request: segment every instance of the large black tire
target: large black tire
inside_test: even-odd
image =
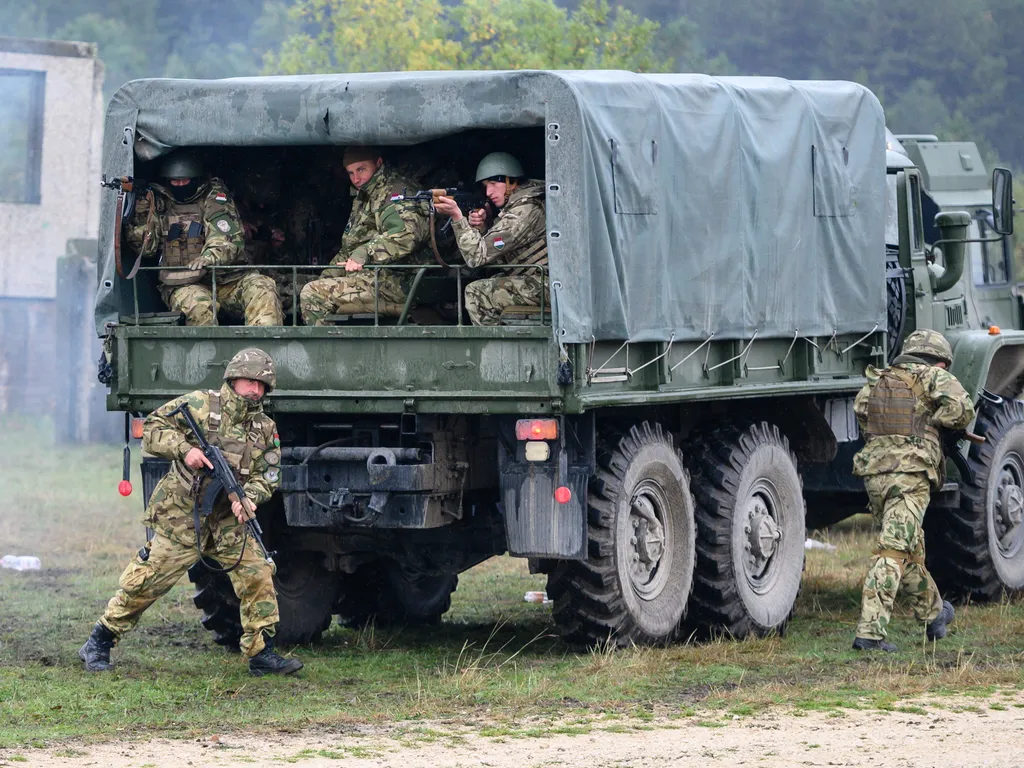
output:
[[[242,631],[239,610],[239,601],[226,574],[213,573],[200,562],[196,562],[188,571],[188,577],[195,586],[193,601],[195,605],[202,613],[201,623],[204,628],[211,632],[215,643],[229,648],[238,649]]]
[[[675,448],[672,437],[658,425],[644,422],[616,440],[611,450],[599,456],[599,469],[590,482],[588,521],[589,553],[587,561],[559,561],[548,577],[548,594],[554,601],[553,617],[563,637],[570,643],[591,646],[610,641],[619,646],[665,644],[676,638],[693,583],[695,532],[693,500],[681,453]]]
[[[944,597],[957,602],[990,600],[999,597],[1003,591],[1024,588],[1024,437],[1024,402],[1005,401],[1000,405],[985,403],[976,423],[975,431],[987,438],[983,445],[971,445],[967,458],[974,475],[974,484],[960,482],[961,504],[958,510],[934,508],[925,517],[927,565]]]
[[[273,579],[277,591],[280,619],[276,639],[279,644],[306,644],[320,641],[323,632],[330,626],[333,608],[339,587],[338,575],[327,570],[324,566],[320,554],[308,552],[288,552],[277,555],[277,573]]]
[[[786,439],[776,426],[764,422],[740,428],[733,426],[721,427],[706,437],[694,460],[693,486],[696,500],[697,540],[697,568],[693,597],[696,624],[708,632],[722,632],[737,638],[783,632],[799,592],[804,564],[805,508],[797,463]]]
[[[338,586],[337,576],[324,568],[318,555],[311,553],[280,553],[275,558],[278,568],[274,581],[281,619],[277,629],[276,641],[280,644],[305,644],[318,641],[323,631],[329,627]],[[238,648],[242,632],[239,610],[240,603],[226,574],[212,572],[198,562],[187,573],[196,587],[192,602],[202,611],[202,626],[211,632],[215,643],[231,648]]]
[[[335,608],[343,625],[358,628],[372,622],[378,626],[431,626],[439,624],[443,615],[451,608],[451,596],[458,586],[458,576],[453,574],[425,574],[391,560],[387,560],[362,566],[355,573],[343,577]]]

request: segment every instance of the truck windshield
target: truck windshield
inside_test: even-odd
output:
[[[896,247],[899,243],[899,220],[898,211],[897,178],[897,174],[887,174],[886,179],[885,216],[885,240],[886,244]]]

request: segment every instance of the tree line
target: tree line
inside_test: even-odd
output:
[[[95,41],[106,66],[108,95],[126,80],[142,77],[224,77],[265,73],[481,68],[620,68],[638,71],[679,71],[856,80],[871,88],[883,103],[890,128],[899,133],[934,133],[945,139],[977,140],[987,158],[1024,169],[1024,132],[1016,129],[1024,117],[1024,101],[1017,98],[1024,76],[1024,48],[1017,43],[1024,31],[1024,0],[730,0],[628,0],[613,4],[603,0],[378,0],[218,0],[217,4],[185,0],[0,0],[0,27],[7,35]]]

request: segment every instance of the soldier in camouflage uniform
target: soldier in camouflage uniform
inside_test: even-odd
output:
[[[158,256],[163,267],[190,267],[186,269],[163,269],[159,271],[160,293],[167,306],[184,314],[188,325],[214,325],[216,320],[211,275],[207,267],[242,263],[244,243],[243,227],[234,203],[223,181],[215,178],[203,180],[200,162],[191,154],[179,152],[165,159],[158,174],[167,181],[167,185],[153,184],[143,200],[138,201],[134,215],[125,232],[126,241],[145,258]],[[217,272],[217,308],[244,315],[246,325],[283,325],[283,313],[274,282],[256,271],[233,270]]]
[[[474,268],[492,264],[524,264],[547,265],[546,248],[538,253],[537,246],[545,241],[546,230],[543,181],[527,179],[519,161],[509,153],[495,152],[484,157],[477,167],[476,181],[484,184],[486,195],[500,212],[489,230],[486,225],[486,213],[481,209],[470,213],[468,219],[463,216],[454,199],[442,196],[435,204],[436,211],[451,217],[459,249],[467,265]],[[503,308],[513,306],[539,306],[543,291],[546,305],[551,306],[544,271],[532,269],[511,269],[500,272],[498,276],[475,281],[466,286],[465,297],[467,311],[474,325],[499,325]]]
[[[282,265],[283,269],[263,269],[263,273],[275,282],[284,314],[291,312],[293,295],[297,297],[298,290],[313,278],[309,271],[287,269],[290,264],[306,264],[308,260],[305,250],[305,218],[302,222],[303,229],[298,231],[292,226],[296,207],[306,202],[292,203],[288,214],[280,209],[282,170],[279,163],[269,163],[248,170],[238,186],[237,208],[243,225],[245,262],[257,265]],[[303,208],[308,219],[310,209],[306,203]]]
[[[942,600],[936,585],[925,566],[924,536],[922,526],[932,488],[941,487],[944,465],[939,429],[965,430],[974,418],[974,407],[966,390],[946,368],[952,363],[952,350],[943,336],[934,330],[918,330],[907,336],[902,353],[889,368],[881,370],[868,366],[868,381],[855,398],[855,412],[867,442],[854,459],[854,474],[863,477],[873,517],[882,524],[874,561],[864,581],[861,616],[853,646],[857,650],[895,651],[897,646],[884,641],[895,598],[901,586],[910,597],[916,618],[925,623],[928,640],[942,639],[955,615],[951,604]]]
[[[304,285],[300,295],[301,314],[305,325],[325,325],[327,315],[343,310],[345,314],[355,311],[373,312],[375,307],[374,286],[376,272],[379,294],[379,306],[404,304],[406,297],[402,277],[385,270],[362,270],[365,264],[419,263],[412,258],[424,245],[430,233],[427,207],[423,203],[414,201],[391,202],[391,196],[418,188],[415,183],[392,172],[384,163],[379,150],[369,147],[348,147],[343,157],[343,164],[356,191],[352,209],[342,240],[342,247],[330,263],[343,269],[324,270],[323,278]]]
[[[79,654],[89,672],[110,670],[110,648],[136,625],[143,612],[170,589],[201,556],[232,570],[227,573],[239,599],[242,627],[241,650],[253,674],[290,674],[302,668],[301,661],[279,657],[274,651],[274,637],[279,619],[277,599],[273,582],[274,568],[247,534],[244,523],[253,517],[257,506],[267,501],[280,484],[280,445],[275,424],[264,412],[260,399],[276,385],[273,361],[267,353],[251,347],[236,354],[225,369],[223,386],[218,390],[190,392],[156,409],[144,422],[143,450],[172,462],[170,469],[154,489],[143,522],[154,531],[153,537],[136,555],[120,577],[119,587]],[[203,470],[212,467],[181,414],[168,414],[185,402],[210,443],[220,447],[246,492],[244,502],[232,502],[222,493],[209,516],[202,517],[198,533],[194,526],[194,503],[203,496],[212,477]]]

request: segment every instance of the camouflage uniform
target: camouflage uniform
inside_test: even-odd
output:
[[[207,267],[243,263],[243,228],[235,205],[222,181],[214,178],[200,184],[194,196],[186,202],[178,202],[167,188],[154,184],[144,199],[138,202],[132,221],[125,229],[125,240],[146,259],[160,254],[160,264],[167,266],[186,266],[198,260]],[[254,271],[233,270],[217,272],[217,307],[221,309],[244,315],[246,325],[283,325],[283,313],[273,280]],[[211,274],[207,271],[161,270],[159,291],[167,307],[184,313],[187,325],[215,325],[215,316]],[[189,224],[199,225],[198,237],[189,237]],[[172,228],[178,230],[179,236],[171,239]]]
[[[314,278],[309,270],[296,270],[295,275],[288,267],[293,264],[303,265],[307,263],[306,254],[301,251],[305,241],[305,232],[298,240],[290,227],[282,226],[292,222],[278,222],[266,205],[240,202],[238,208],[245,229],[245,262],[256,265],[281,265],[282,269],[263,269],[261,273],[274,281],[284,315],[290,314],[293,296],[297,296],[298,291],[293,291],[293,285],[297,285],[299,289]],[[278,239],[273,238],[275,229],[280,232]]]
[[[855,410],[867,443],[854,459],[854,474],[864,478],[872,514],[881,527],[875,558],[864,580],[861,617],[855,635],[862,639],[884,641],[897,591],[902,587],[910,597],[915,616],[924,623],[937,619],[943,606],[939,592],[925,565],[923,521],[932,488],[941,486],[944,463],[938,429],[964,430],[974,418],[974,408],[966,391],[951,373],[907,352],[895,360],[892,368],[881,370],[868,366],[867,382],[855,399]]]
[[[544,240],[546,232],[544,201],[545,186],[542,181],[526,180],[512,191],[491,228],[483,234],[469,225],[465,217],[453,223],[459,249],[466,263],[473,268],[496,263],[521,264],[520,254]],[[545,288],[546,274],[539,270],[504,270],[497,276],[475,281],[466,286],[465,297],[467,310],[474,325],[499,325],[502,309],[511,306],[539,306],[543,289],[545,294],[545,305],[550,306],[549,294]],[[546,265],[548,259],[545,255],[528,261],[533,264]]]
[[[408,201],[391,203],[391,195],[417,189],[415,183],[399,176],[383,165],[363,187],[357,191],[340,250],[330,264],[343,266],[349,258],[361,264],[418,263],[410,257],[422,248],[430,234],[428,214],[425,204]],[[324,325],[326,316],[335,312],[341,307],[355,305],[371,313],[374,309],[374,272],[378,274],[380,304],[403,304],[406,299],[402,277],[385,270],[368,270],[346,273],[342,268],[323,271],[323,277],[304,286],[300,295],[300,304],[303,321],[306,325]]]
[[[166,415],[185,401],[209,440],[221,448],[242,483],[247,497],[258,506],[268,500],[280,483],[280,446],[274,422],[263,411],[262,405],[238,396],[226,380],[219,391],[195,391],[177,398],[154,411],[145,421],[143,450],[173,462],[169,472],[157,483],[143,520],[155,533],[146,547],[147,557],[137,554],[120,578],[119,587],[99,622],[119,638],[136,625],[142,613],[179,580],[188,568],[198,561],[193,515],[193,500],[204,492],[209,477],[192,471],[184,464],[184,457],[197,443],[180,414],[170,418]],[[202,519],[199,540],[203,555],[227,568],[242,556],[239,567],[227,574],[241,602],[242,637],[240,644],[244,657],[256,656],[264,647],[264,632],[274,636],[279,618],[276,594],[273,583],[273,569],[250,538],[243,549],[243,527],[234,516],[229,502],[223,494],[213,512]]]

